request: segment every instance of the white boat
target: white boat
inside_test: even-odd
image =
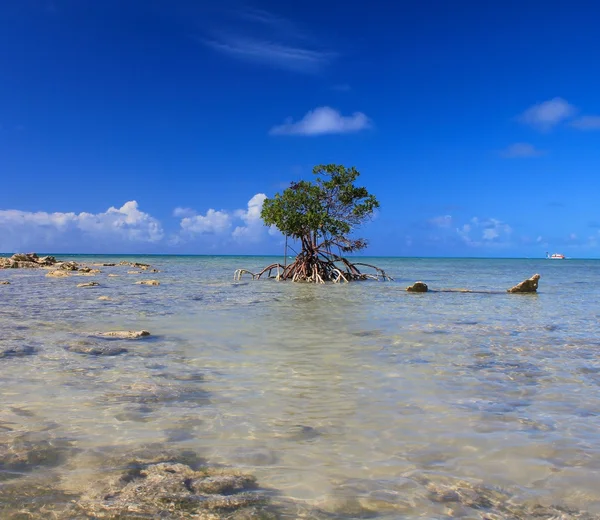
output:
[[[550,255],[547,251],[546,256],[549,259],[565,259],[565,255],[557,253]]]

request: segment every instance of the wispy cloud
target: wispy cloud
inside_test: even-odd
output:
[[[513,230],[509,225],[495,218],[491,218],[481,219],[475,216],[467,223],[456,229],[457,233],[462,240],[468,245],[474,247],[497,245],[506,246]]]
[[[528,125],[540,131],[549,131],[559,124],[573,117],[577,111],[575,107],[562,98],[557,97],[552,99],[532,106],[523,112],[517,119],[522,123]]]
[[[600,130],[600,116],[581,116],[570,123],[571,126],[577,129],[582,130]]]
[[[345,83],[340,83],[342,84],[336,84],[331,87],[332,90],[340,92],[348,92],[352,90],[352,89],[350,85]]]
[[[330,107],[320,107],[308,112],[301,120],[294,122],[292,118],[288,118],[283,124],[274,127],[268,132],[272,135],[314,135],[354,133],[371,127],[371,121],[363,112],[356,112],[349,116],[344,116],[338,111]]]
[[[245,37],[228,37],[224,36],[220,39],[207,41],[206,44],[218,51],[239,59],[300,72],[314,73],[318,71],[334,57],[333,53],[315,50],[268,41]]]
[[[527,158],[538,157],[543,155],[547,152],[537,149],[532,145],[528,143],[515,143],[510,145],[505,149],[499,152],[500,156],[507,158]]]
[[[235,11],[235,18],[229,29],[221,28],[213,31],[213,36],[203,42],[212,49],[240,60],[305,73],[316,73],[337,56],[334,52],[324,49],[319,40],[308,35],[297,27],[292,21],[270,12],[258,9],[244,9]]]
[[[176,217],[191,217],[196,215],[196,213],[194,209],[183,207],[178,207],[173,210],[173,216]]]
[[[442,215],[444,216],[439,216],[428,220],[428,224],[434,227],[443,228],[448,228],[453,224],[453,219],[451,215]]]

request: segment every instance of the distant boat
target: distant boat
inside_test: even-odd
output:
[[[546,258],[551,259],[564,259],[566,258],[565,255],[557,253],[555,253],[551,255],[547,252],[546,253]]]

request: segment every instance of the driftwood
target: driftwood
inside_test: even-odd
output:
[[[535,274],[530,278],[525,280],[505,291],[483,290],[473,290],[461,288],[451,288],[431,290],[424,282],[420,281],[416,282],[412,285],[406,288],[406,292],[423,293],[428,292],[461,293],[490,294],[522,293],[536,293],[541,275]]]

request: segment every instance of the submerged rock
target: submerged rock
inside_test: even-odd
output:
[[[8,472],[9,476],[19,476],[19,473],[31,471],[41,466],[52,467],[62,464],[73,449],[71,443],[65,440],[58,439],[46,440],[38,440],[31,438],[27,435],[23,435],[4,443],[0,443],[0,473]],[[10,475],[14,472],[16,475]]]
[[[101,285],[97,282],[93,281],[91,282],[81,283],[77,284],[77,287],[79,288],[92,287],[96,287]]]
[[[108,296],[103,295],[103,296],[98,297],[98,300],[103,301],[113,301],[111,300],[113,299]]]
[[[412,292],[423,293],[428,292],[428,286],[424,282],[418,281],[412,285],[407,287],[405,291]]]
[[[150,280],[145,280],[139,281],[134,284],[139,285],[159,286],[160,284],[161,283],[157,280],[152,280],[154,279]]]
[[[138,331],[118,331],[96,332],[91,334],[92,336],[96,336],[104,338],[117,339],[138,339],[144,337],[150,336],[150,332],[143,330]]]
[[[508,293],[533,293],[537,292],[540,275],[535,273],[531,278],[525,280],[507,290]]]
[[[0,358],[15,357],[23,357],[34,354],[38,351],[33,346],[27,345],[18,345],[16,346],[12,346],[4,347],[0,346]]]
[[[120,275],[114,274],[108,274],[108,277],[117,277]]]
[[[77,509],[92,518],[126,519],[159,518],[177,520],[194,518],[207,520],[252,518],[277,518],[266,510],[265,506],[267,502],[266,496],[258,491],[254,477],[230,470],[206,468],[195,470],[186,464],[171,462],[161,462],[153,464],[133,464],[129,470],[120,476],[111,480],[96,490],[83,496],[76,504]]]
[[[69,275],[68,271],[62,270],[56,270],[48,272],[45,276],[48,277],[53,277],[57,278],[64,277],[68,277]]]
[[[131,270],[126,272],[128,273],[126,274],[142,274],[142,271],[138,271]]]
[[[127,352],[127,349],[121,346],[108,343],[98,344],[83,340],[73,343],[64,348],[71,352],[96,356],[114,356]]]
[[[94,276],[101,273],[102,271],[98,269],[92,269],[88,267],[84,268],[80,268],[78,272],[78,275],[83,276]],[[85,271],[82,270],[85,269]]]

